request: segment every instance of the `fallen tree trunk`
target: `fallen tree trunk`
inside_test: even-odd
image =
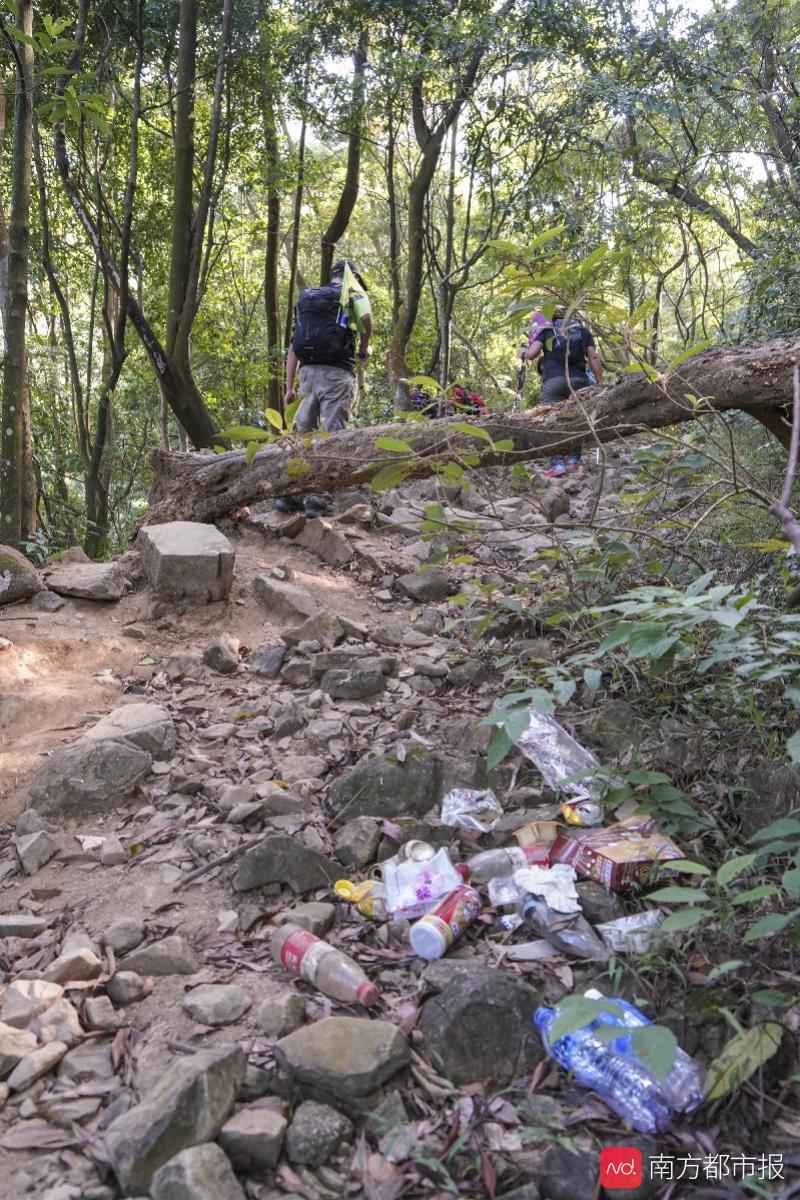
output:
[[[378,470],[391,464],[403,464],[408,479],[426,477],[465,453],[475,454],[481,468],[547,457],[598,441],[603,443],[695,419],[704,413],[737,409],[751,414],[788,446],[789,426],[781,412],[792,402],[792,370],[800,355],[800,337],[774,340],[758,346],[702,352],[656,382],[638,374],[610,387],[595,386],[556,406],[469,423],[477,432],[467,433],[463,421],[445,420],[351,429],[332,435],[287,436],[259,451],[249,464],[242,450],[218,454],[153,451],[154,478],[146,524],[182,519],[210,523],[240,507],[281,495],[334,491],[370,482]],[[389,452],[376,444],[383,437],[399,439],[411,446],[411,453]],[[514,450],[497,450],[491,442],[510,441]],[[484,430],[491,440],[482,439],[479,430]]]

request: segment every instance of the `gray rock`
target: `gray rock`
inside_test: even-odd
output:
[[[200,655],[186,654],[176,654],[168,657],[164,665],[164,669],[170,681],[175,682],[188,676],[194,679],[203,677],[205,673],[204,663]]]
[[[10,1091],[23,1091],[52,1070],[61,1060],[67,1052],[68,1048],[66,1044],[57,1041],[53,1041],[28,1054],[18,1062],[9,1076],[7,1082]]]
[[[368,1114],[365,1125],[366,1132],[372,1137],[377,1140],[387,1133],[408,1123],[409,1118],[401,1094],[395,1090],[388,1093]]]
[[[256,791],[251,785],[227,785],[216,795],[216,801],[219,807],[225,811],[231,810],[241,805],[253,802],[256,797]]]
[[[574,1154],[560,1146],[551,1146],[545,1154],[538,1179],[542,1200],[595,1200],[599,1167],[599,1155],[594,1151]]]
[[[349,670],[359,665],[368,654],[367,648],[362,645],[353,646],[348,644],[334,649],[325,650],[314,654],[312,660],[313,674],[319,676],[330,670]]]
[[[264,814],[262,806],[257,800],[249,803],[237,805],[229,811],[227,819],[230,824],[244,824],[256,816],[261,824]]]
[[[382,671],[368,668],[349,670],[328,670],[322,677],[320,684],[321,688],[330,695],[333,700],[359,700],[385,691],[386,679]]]
[[[243,856],[240,862],[234,886],[237,891],[245,891],[271,883],[287,883],[296,894],[323,887],[328,888],[339,877],[340,869],[336,863],[317,852],[309,849],[292,837],[276,835],[270,836]]]
[[[532,1022],[532,1017],[540,998],[532,988],[517,978],[493,969],[478,967],[471,973],[457,976],[439,994],[426,1002],[422,1010],[419,1027],[424,1036],[427,1054],[438,1071],[457,1085],[488,1080],[506,1083],[519,1076],[529,1073],[544,1058],[544,1050]]]
[[[482,659],[476,656],[467,659],[451,669],[448,679],[450,685],[456,688],[475,688],[481,686],[491,678],[492,670],[489,664]]]
[[[215,672],[222,674],[231,674],[236,672],[239,664],[239,654],[240,644],[239,640],[228,633],[222,633],[207,646],[203,656],[204,663]]]
[[[625,908],[618,895],[609,891],[600,883],[591,880],[577,881],[576,887],[584,916],[589,923],[593,925],[615,920],[625,915]]]
[[[154,1172],[182,1151],[217,1137],[232,1109],[245,1075],[246,1061],[241,1046],[222,1046],[170,1063],[156,1087],[148,1093],[140,1103],[113,1121],[106,1132],[106,1148],[110,1162],[125,1195],[149,1191]],[[177,1200],[177,1193],[161,1192],[161,1197]],[[224,1193],[212,1194],[208,1200],[222,1200]]]
[[[81,738],[80,742],[104,740],[120,741],[136,746],[150,754],[155,760],[169,760],[174,753],[176,744],[176,732],[170,712],[163,705],[147,702],[136,702],[121,705],[99,721]]]
[[[93,951],[85,948],[65,949],[43,972],[44,980],[61,984],[76,982],[84,982],[98,978],[103,970],[103,962]]]
[[[305,641],[315,641],[323,645],[332,647],[348,636],[348,622],[344,619],[325,611],[319,610],[309,616],[298,625],[285,631],[281,635],[282,639],[287,645],[296,646]]]
[[[268,994],[262,999],[255,1013],[255,1024],[268,1038],[281,1038],[293,1032],[305,1023],[305,1000],[299,993],[290,988],[270,983]]]
[[[116,971],[114,976],[105,987],[115,1005],[124,1006],[144,998],[152,989],[152,983],[134,971],[128,970]]]
[[[275,1069],[267,1070],[248,1063],[244,1081],[238,1093],[238,1101],[245,1103],[250,1102],[266,1096],[273,1091],[275,1085],[276,1073]]]
[[[298,813],[307,811],[308,805],[307,801],[298,796],[294,795],[285,788],[271,782],[267,782],[258,786],[256,790],[256,794],[262,806],[264,813],[271,816],[294,815]]]
[[[446,599],[457,590],[456,584],[444,571],[435,568],[427,571],[419,571],[401,576],[397,580],[397,584],[401,591],[413,600],[424,603],[439,602]]]
[[[77,1011],[71,1003],[62,997],[31,1022],[30,1031],[36,1034],[41,1045],[54,1041],[59,1041],[71,1047],[81,1042],[84,1037],[84,1030]]]
[[[408,1064],[410,1055],[407,1041],[403,1033],[394,1025],[385,1021],[348,1017],[328,1017],[299,1029],[276,1043],[275,1049],[278,1062],[282,1069],[304,1094],[324,1102],[341,1100],[346,1103],[363,1101]]]
[[[109,1080],[114,1077],[114,1066],[111,1047],[112,1043],[110,1039],[92,1039],[70,1050],[61,1063],[58,1076],[60,1082],[66,1081],[72,1084],[79,1084]]]
[[[20,979],[9,984],[2,997],[2,1008],[0,1008],[0,1021],[17,1028],[25,1028],[40,1014],[45,1012],[52,1004],[61,999],[64,990],[59,984],[42,980],[24,980]]]
[[[357,817],[343,825],[337,835],[335,845],[335,856],[345,866],[363,868],[374,862],[382,834],[382,827],[380,822],[370,817]]]
[[[292,656],[284,665],[281,670],[281,678],[292,687],[308,687],[312,681],[312,673],[311,664],[308,659],[298,656]],[[280,730],[280,726],[276,724],[276,735],[285,736]]]
[[[30,938],[35,938],[47,928],[48,923],[44,918],[26,913],[0,915],[0,938],[16,937],[25,939]]]
[[[607,701],[600,711],[594,718],[591,725],[591,740],[607,755],[619,755],[630,749],[640,745],[646,733],[646,727],[633,706],[624,701]]]
[[[327,521],[319,518],[305,520],[303,527],[294,539],[295,544],[299,545],[313,553],[323,561],[332,566],[341,566],[353,559],[354,551],[348,540]]]
[[[270,1107],[255,1105],[241,1110],[226,1122],[218,1138],[219,1144],[236,1168],[246,1171],[262,1171],[274,1168],[277,1164],[282,1150],[287,1124],[285,1117],[278,1111]]]
[[[92,561],[81,545],[76,544],[66,549],[57,556],[57,561],[65,563],[89,563]]]
[[[307,1100],[297,1108],[287,1135],[287,1158],[294,1164],[315,1167],[322,1165],[333,1155],[342,1143],[351,1139],[353,1135],[353,1124],[348,1118],[330,1106]]]
[[[276,919],[276,924],[294,924],[320,937],[324,938],[332,926],[335,915],[335,906],[329,903],[321,902],[310,902],[297,905],[279,914]]]
[[[30,807],[23,811],[16,820],[15,831],[18,836],[23,836],[44,830],[52,833],[56,831],[56,827],[34,808]]]
[[[118,836],[112,834],[105,838],[100,849],[100,861],[103,866],[109,867],[126,864],[129,858],[129,852],[122,843]]]
[[[277,678],[287,653],[287,646],[281,642],[276,644],[266,644],[256,648],[250,655],[247,661],[250,671],[266,678]]]
[[[172,935],[143,947],[141,947],[128,954],[119,964],[124,971],[134,971],[141,974],[157,976],[174,975],[192,975],[200,969],[200,963],[196,954],[185,938],[179,935]]]
[[[45,829],[22,836],[14,836],[14,842],[19,860],[25,874],[32,875],[54,857],[59,851],[59,845]]]
[[[364,759],[348,772],[336,779],[329,789],[328,802],[338,821],[346,821],[358,816],[369,816],[393,819],[404,816],[425,814],[440,798],[441,763],[437,756],[423,752],[410,754],[402,764],[387,757],[376,757]]]
[[[549,523],[554,523],[559,516],[570,514],[570,502],[569,498],[563,489],[557,485],[549,485],[545,490],[539,502],[543,514]]]
[[[59,611],[66,603],[63,597],[52,591],[46,589],[37,593],[32,600],[32,606],[35,610],[48,613],[53,613]]]
[[[49,756],[35,774],[29,789],[30,804],[44,814],[55,813],[80,816],[107,808],[116,807],[150,772],[153,760],[149,753],[127,742],[83,739],[72,746],[59,749]]]
[[[236,1021],[248,1011],[252,1004],[251,998],[240,986],[233,984],[221,985],[203,984],[194,989],[185,996],[182,1007],[194,1021],[211,1026],[219,1026],[229,1024]]]
[[[271,618],[281,621],[303,621],[320,613],[320,606],[306,589],[294,584],[282,581],[272,577],[263,575],[254,577],[253,589],[257,599]]]
[[[199,603],[211,603],[227,599],[232,585],[236,553],[227,538],[211,525],[179,521],[156,525],[144,526],[139,532],[136,543],[147,579],[154,593],[164,599],[186,599]]]
[[[48,589],[60,595],[97,601],[118,601],[129,589],[130,585],[127,577],[116,560],[103,562],[69,563],[63,562],[45,569],[46,582]]]
[[[0,1078],[5,1078],[17,1065],[23,1059],[35,1051],[38,1044],[35,1034],[0,1022]]]
[[[281,758],[279,766],[281,779],[287,783],[291,783],[320,778],[326,773],[328,768],[325,759],[318,756],[304,755],[293,755],[289,754]]]
[[[112,1031],[119,1027],[120,1019],[114,1008],[112,1003],[108,996],[96,996],[87,998],[83,1008],[84,1019],[88,1028],[93,1030]]]
[[[152,1200],[245,1200],[245,1194],[235,1176],[230,1162],[223,1150],[215,1143],[205,1143],[182,1151],[159,1168],[153,1178],[150,1193]]]
[[[531,1182],[513,1190],[502,1194],[497,1200],[540,1200],[540,1193],[536,1184]]]
[[[8,546],[0,544],[0,606],[27,599],[33,596],[42,589],[42,584],[35,568],[19,551]]]

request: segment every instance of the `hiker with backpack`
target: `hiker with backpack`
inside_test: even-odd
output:
[[[372,329],[371,307],[364,279],[350,262],[341,259],[331,267],[330,281],[326,286],[306,289],[300,294],[295,310],[294,330],[286,361],[286,388],[284,402],[288,406],[294,399],[295,380],[299,373],[300,404],[295,417],[294,430],[304,434],[320,427],[329,433],[345,429],[356,392],[356,360],[366,361]],[[304,511],[308,516],[318,516],[329,510],[330,503],[325,497],[310,495],[304,498],[291,496],[277,497],[274,507],[279,511],[289,513]]]
[[[550,321],[540,313],[534,314],[529,335],[528,345],[522,352],[523,361],[534,362],[540,359],[539,367],[542,375],[541,404],[549,405],[567,399],[572,393],[592,385],[588,372],[592,371],[596,382],[603,383],[603,367],[591,332],[578,320],[566,321],[563,310],[558,310]],[[551,478],[561,477],[570,469],[577,469],[580,465],[581,453],[578,449],[567,456],[559,455],[554,457],[545,475]]]

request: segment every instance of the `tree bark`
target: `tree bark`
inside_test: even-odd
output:
[[[28,403],[26,342],[32,143],[33,93],[33,47],[30,41],[17,44],[17,83],[14,112],[12,182],[8,247],[8,301],[4,316],[5,346],[0,442],[0,541],[16,547],[21,541],[25,462],[23,439],[25,424],[25,409]],[[16,0],[16,26],[30,39],[32,35],[33,17],[32,0]]]
[[[267,208],[263,288],[268,358],[267,407],[280,411],[283,407],[282,366],[283,357],[280,336],[278,276],[278,263],[280,251],[280,214],[281,204],[280,183],[281,167],[275,101],[275,92],[278,73],[270,24],[272,18],[269,12],[261,17],[266,26],[261,48],[264,55],[262,89],[261,93]]]
[[[8,300],[8,235],[3,197],[0,192],[0,319],[5,329],[5,316]],[[5,151],[6,107],[6,82],[5,78],[0,77],[0,166],[5,170],[4,155]]]
[[[785,428],[779,417],[791,402],[793,366],[800,356],[800,336],[742,348],[707,351],[697,355],[657,383],[637,374],[614,386],[589,388],[562,404],[517,415],[498,415],[476,424],[494,440],[511,439],[513,451],[494,450],[491,443],[457,428],[464,423],[444,420],[348,430],[304,444],[299,437],[284,437],[258,452],[250,465],[241,451],[214,456],[153,453],[154,481],[146,522],[155,523],[179,519],[212,522],[239,507],[281,495],[336,490],[368,483],[379,469],[390,464],[405,464],[408,478],[425,478],[456,457],[469,453],[478,456],[478,466],[487,467],[544,458],[597,441],[603,443],[691,420],[711,411],[743,410],[778,431]],[[376,445],[376,439],[387,434],[405,440],[412,448],[411,454],[388,454]],[[307,469],[298,474],[299,463]]]
[[[365,97],[365,70],[367,59],[368,36],[366,30],[361,31],[357,47],[353,54],[354,68],[351,109],[349,121],[347,166],[345,180],[335,213],[321,238],[320,281],[322,286],[328,283],[336,245],[346,231],[358,197],[360,182],[360,168],[362,133]]]

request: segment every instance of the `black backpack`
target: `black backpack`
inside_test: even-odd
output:
[[[579,374],[586,374],[586,358],[583,337],[583,327],[579,324],[572,324],[565,330],[563,322],[559,322],[555,329],[555,335],[550,348],[560,356],[563,355],[571,370]]]
[[[292,346],[300,363],[309,365],[324,364],[344,366],[353,366],[355,361],[355,335],[348,327],[347,314],[340,309],[340,287],[330,285],[323,287],[305,289],[298,299]]]

